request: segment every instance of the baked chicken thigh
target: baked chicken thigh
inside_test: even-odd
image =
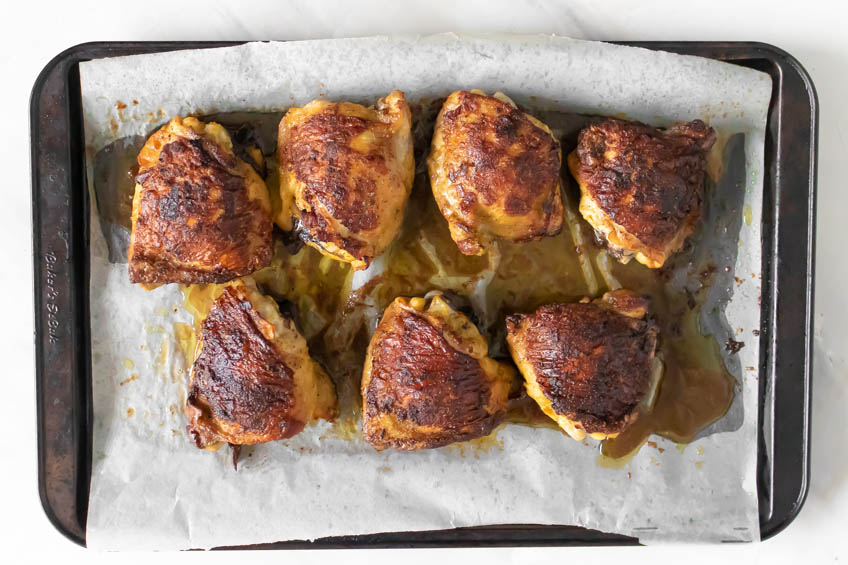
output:
[[[581,195],[579,210],[610,250],[621,262],[626,263],[634,256],[638,262],[652,268],[661,268],[669,256],[681,249],[686,238],[694,232],[700,217],[706,171],[706,157],[715,140],[715,131],[699,120],[677,124],[663,131],[641,123],[614,119],[606,119],[581,131],[577,148],[568,157],[569,169],[579,184]]]
[[[502,238],[514,241],[527,241],[558,234],[561,230],[563,218],[560,171],[562,158],[560,144],[547,126],[532,116],[523,112],[507,97],[500,92],[490,97],[478,90],[453,92],[446,100],[437,118],[428,163],[429,175],[434,196],[441,212],[448,221],[452,238],[465,255],[482,255],[496,238]]]
[[[272,228],[270,201],[264,181],[250,165],[235,155],[231,138],[224,127],[214,122],[205,123],[193,118],[175,117],[148,139],[138,156],[139,166],[132,209],[132,228],[129,251],[129,277],[132,282],[153,285],[165,283],[222,283],[253,272],[270,264],[272,252]]]
[[[363,433],[366,440],[378,450],[389,448],[408,450],[432,448],[489,434],[505,415],[510,390],[517,377],[513,369],[488,357],[488,343],[466,316],[452,308],[442,297],[438,295],[429,300],[422,298],[398,298],[386,309],[368,348],[361,386],[363,402]]]
[[[278,136],[281,209],[276,222],[286,231],[294,230],[303,241],[331,257],[350,263],[354,269],[365,269],[389,244],[400,229],[414,177],[414,164],[410,111],[403,93],[395,90],[371,108],[347,102],[335,103],[316,99],[302,108],[291,108],[280,122]]]
[[[250,279],[240,279],[223,286],[202,323],[196,360],[193,366],[186,403],[189,435],[199,448],[214,448],[222,443],[245,445],[285,439],[299,433],[307,423],[318,418],[331,419],[336,416],[336,395],[333,383],[319,365],[311,359],[306,341],[296,329],[291,319],[282,317],[274,300],[261,294]]]
[[[644,319],[648,305],[646,299],[627,290],[616,290],[590,303],[587,298],[578,303],[544,305],[531,314],[518,314],[507,317],[507,341],[514,360],[524,377],[527,394],[534,399],[543,411],[574,439],[582,440],[587,434],[596,439],[614,438],[638,417],[640,406],[656,382],[662,364],[655,357],[657,327]]]

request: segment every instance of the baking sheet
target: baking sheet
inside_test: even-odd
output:
[[[733,360],[740,386],[732,414],[684,450],[660,438],[619,469],[598,467],[596,451],[553,430],[510,426],[501,428],[493,441],[414,453],[376,452],[361,441],[338,437],[322,422],[290,440],[251,448],[237,474],[225,449],[213,454],[195,449],[185,436],[182,409],[188,368],[173,336],[175,323],[189,323],[178,289],[170,285],[148,293],[128,283],[126,265],[110,264],[96,209],[92,209],[91,250],[92,387],[94,404],[93,465],[86,543],[94,548],[196,548],[389,531],[422,530],[501,523],[572,524],[634,536],[645,542],[684,540],[745,541],[759,539],[756,485],[757,376],[758,355],[760,240],[764,125],[772,83],[766,74],[710,60],[550,36],[445,36],[391,37],[282,43],[252,43],[237,47],[134,56],[80,64],[89,177],[94,153],[119,137],[144,134],[173,115],[243,110],[277,111],[319,97],[369,102],[395,88],[403,89],[410,98],[442,96],[456,88],[501,89],[522,105],[587,113],[624,115],[658,125],[681,119],[703,118],[718,129],[744,135],[745,174],[737,189],[744,192],[744,223],[740,218],[735,273],[753,275],[734,286],[724,314],[730,326],[743,334],[746,345]]]

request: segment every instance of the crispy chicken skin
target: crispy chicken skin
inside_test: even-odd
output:
[[[440,296],[428,300],[424,298],[398,298],[386,309],[368,348],[361,386],[363,402],[363,433],[366,440],[378,450],[389,448],[409,450],[432,448],[489,434],[505,415],[510,389],[517,377],[513,369],[488,357],[488,343],[466,316],[456,311]]]
[[[715,131],[699,120],[677,124],[663,131],[641,123],[614,119],[606,119],[580,132],[577,148],[568,157],[568,166],[579,185],[581,193],[579,210],[620,261],[627,263],[634,255],[637,261],[651,268],[660,268],[670,256],[681,248],[686,238],[693,233],[699,220],[706,173],[706,156],[715,142]]]
[[[153,285],[168,283],[222,283],[253,272],[270,264],[272,252],[272,227],[269,198],[264,181],[252,167],[235,155],[231,138],[222,126],[213,122],[205,123],[193,118],[175,117],[148,139],[137,157],[139,166],[132,209],[132,228],[129,252],[129,277],[132,282]]]
[[[507,316],[507,341],[514,360],[525,379],[525,389],[547,415],[574,439],[582,440],[587,434],[596,439],[614,438],[638,417],[638,408],[650,389],[657,370],[654,359],[657,337],[657,327],[644,319],[648,307],[647,299],[626,290],[608,292],[601,298],[591,302],[586,299],[580,303],[544,305],[531,314]]]
[[[414,177],[414,164],[410,111],[402,91],[395,91],[377,102],[376,109],[346,102],[336,103],[316,99],[301,108],[291,108],[280,122],[278,136],[281,209],[275,221],[286,231],[295,230],[300,238],[326,255],[352,264],[354,269],[363,270],[388,246],[400,229]]]
[[[490,97],[478,90],[453,92],[446,100],[437,118],[428,163],[429,175],[434,196],[441,212],[448,221],[452,238],[464,255],[482,255],[496,238],[517,241],[535,240],[560,233],[563,220],[560,170],[562,156],[559,142],[547,126],[532,116],[523,112],[507,97],[500,92]]]
[[[239,279],[221,287],[201,327],[197,356],[192,371],[186,403],[189,435],[199,448],[216,448],[222,443],[245,445],[285,439],[299,433],[307,423],[317,418],[332,419],[336,414],[336,393],[332,382],[319,365],[310,358],[306,341],[297,331],[292,320],[281,316],[276,302],[260,293],[251,279]]]

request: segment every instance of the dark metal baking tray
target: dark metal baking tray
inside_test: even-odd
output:
[[[91,466],[92,401],[91,397],[89,319],[89,199],[86,184],[78,62],[90,59],[162,51],[216,47],[240,43],[182,42],[105,42],[76,45],[55,57],[38,76],[31,94],[31,144],[39,493],[44,510],[55,527],[72,541],[84,546]],[[762,270],[758,484],[761,537],[770,538],[787,526],[801,509],[808,491],[812,344],[813,274],[818,110],[816,93],[809,75],[793,57],[772,45],[747,42],[642,42],[625,44],[723,60],[769,73],[774,83],[766,130],[762,239]],[[635,538],[568,526],[505,525],[422,532],[402,532],[261,544],[250,548],[309,548],[616,545],[639,543]]]

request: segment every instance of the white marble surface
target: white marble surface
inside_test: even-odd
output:
[[[40,562],[58,552],[66,563],[99,562],[146,563],[150,561],[261,562],[283,559],[316,563],[338,558],[347,562],[404,561],[418,563],[475,559],[499,562],[540,563],[555,560],[652,562],[685,559],[689,562],[829,563],[846,557],[845,525],[848,521],[848,424],[845,407],[848,400],[848,363],[845,349],[847,305],[838,297],[848,268],[840,255],[847,197],[838,165],[844,157],[848,119],[845,103],[848,37],[843,28],[848,11],[841,2],[778,3],[713,0],[700,7],[677,1],[531,2],[503,1],[350,2],[194,1],[182,3],[152,0],[143,3],[34,1],[5,4],[0,24],[0,68],[3,78],[2,107],[7,109],[0,144],[4,173],[4,204],[0,209],[0,286],[6,293],[6,323],[0,327],[0,358],[6,360],[4,422],[10,441],[0,471],[0,560],[12,563]],[[687,546],[624,548],[371,551],[219,554],[101,554],[77,549],[54,531],[40,509],[36,486],[31,284],[28,95],[39,70],[59,51],[76,43],[94,40],[237,39],[287,39],[358,36],[380,33],[429,33],[440,31],[554,32],[574,37],[604,40],[759,40],[775,44],[797,57],[811,74],[817,86],[821,110],[819,174],[812,486],[805,509],[787,530],[769,542],[745,546]]]

